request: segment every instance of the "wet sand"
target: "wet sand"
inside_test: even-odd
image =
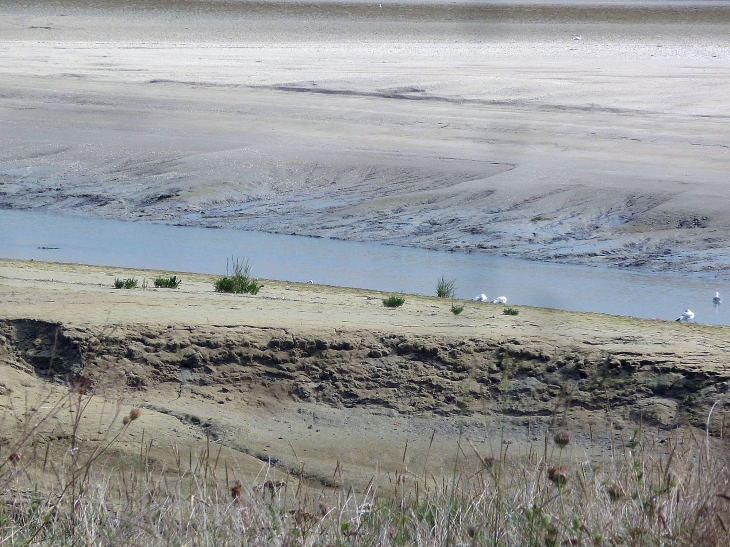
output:
[[[4,0],[0,8],[0,207],[55,209],[72,214],[245,229],[382,242],[451,251],[497,253],[538,260],[603,264],[632,269],[730,276],[729,128],[730,8],[725,4],[575,5],[476,5],[248,2],[37,2],[22,6]]]

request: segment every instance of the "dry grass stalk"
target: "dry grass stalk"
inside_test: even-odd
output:
[[[482,456],[468,439],[481,467],[476,474],[456,464],[448,476],[415,475],[406,469],[407,445],[403,452],[403,470],[392,478],[392,491],[374,478],[363,492],[348,489],[304,487],[293,478],[277,480],[264,465],[261,476],[246,481],[205,442],[197,455],[175,458],[177,469],[165,470],[150,463],[150,446],[141,441],[139,459],[120,469],[108,465],[119,443],[144,415],[136,407],[123,416],[120,408],[110,420],[107,436],[94,447],[77,450],[78,427],[92,397],[92,381],[73,381],[58,402],[47,397],[48,415],[30,409],[0,418],[6,425],[14,420],[21,435],[5,450],[0,462],[0,545],[113,544],[155,545],[228,544],[267,545],[371,545],[375,546],[532,545],[720,546],[730,544],[730,474],[717,443],[679,431],[659,448],[651,444],[642,430],[637,430],[613,460],[589,463],[580,458],[571,434],[563,430],[554,435],[556,450],[508,456],[506,443],[497,455]],[[62,442],[70,457],[61,466],[49,462],[49,448],[36,436],[40,426],[61,412],[71,412],[72,429]],[[39,489],[36,478],[52,467],[54,483]],[[455,447],[458,463],[468,460],[462,444]],[[342,483],[347,481],[340,465],[334,472]]]

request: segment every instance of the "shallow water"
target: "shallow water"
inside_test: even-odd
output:
[[[696,322],[730,325],[730,283],[704,278],[623,272],[582,266],[560,265],[473,254],[447,253],[383,245],[223,229],[212,229],[75,217],[28,211],[0,210],[0,257],[166,270],[172,272],[226,273],[226,260],[232,256],[248,259],[253,267],[252,275],[263,278],[304,282],[310,279],[319,284],[431,295],[440,276],[456,279],[458,298],[470,298],[485,292],[490,299],[505,295],[509,305],[525,305],[673,320],[687,308],[694,310]],[[712,299],[716,290],[727,298],[724,306],[713,306]]]

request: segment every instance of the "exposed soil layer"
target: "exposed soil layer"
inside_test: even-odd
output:
[[[502,341],[488,339],[408,336],[374,332],[342,332],[334,337],[309,337],[274,328],[124,326],[100,329],[72,327],[32,320],[1,321],[3,362],[56,380],[84,376],[106,385],[111,370],[126,390],[141,390],[169,382],[181,391],[185,385],[225,405],[226,393],[265,392],[276,398],[346,407],[379,407],[405,414],[427,411],[446,416],[483,412],[532,417],[551,417],[561,396],[565,396],[571,406],[596,411],[620,407],[634,418],[667,428],[681,425],[685,420],[701,428],[714,401],[730,402],[730,366],[701,366],[708,356],[693,363],[668,351],[617,350],[610,352],[586,348],[563,348],[518,338]]]

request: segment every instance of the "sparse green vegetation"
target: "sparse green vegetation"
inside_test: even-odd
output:
[[[451,312],[455,315],[459,315],[464,309],[463,305],[452,304],[451,308]]]
[[[230,277],[226,276],[216,280],[215,285],[215,292],[233,293],[238,292],[244,292],[242,291],[236,291],[234,280]]]
[[[401,296],[397,295],[390,295],[390,296],[382,300],[384,306],[386,307],[393,308],[402,306],[405,302],[405,298]]]
[[[519,314],[519,310],[515,308],[509,307],[503,309],[503,315],[508,315],[515,316]]]
[[[129,289],[136,288],[138,284],[137,279],[131,278],[123,279],[115,278],[114,284],[114,288],[119,289]]]
[[[158,277],[154,279],[154,286],[157,288],[170,288],[177,289],[181,283],[181,279],[177,279],[175,275],[170,277]]]
[[[455,287],[456,279],[446,279],[443,275],[438,281],[436,291],[437,297],[442,298],[454,298],[455,294],[456,286]]]
[[[257,294],[263,285],[251,276],[251,271],[252,267],[248,261],[243,262],[237,258],[232,258],[231,263],[232,275],[228,275],[229,268],[227,263],[226,269],[227,275],[216,280],[214,285],[216,292],[244,294]]]

